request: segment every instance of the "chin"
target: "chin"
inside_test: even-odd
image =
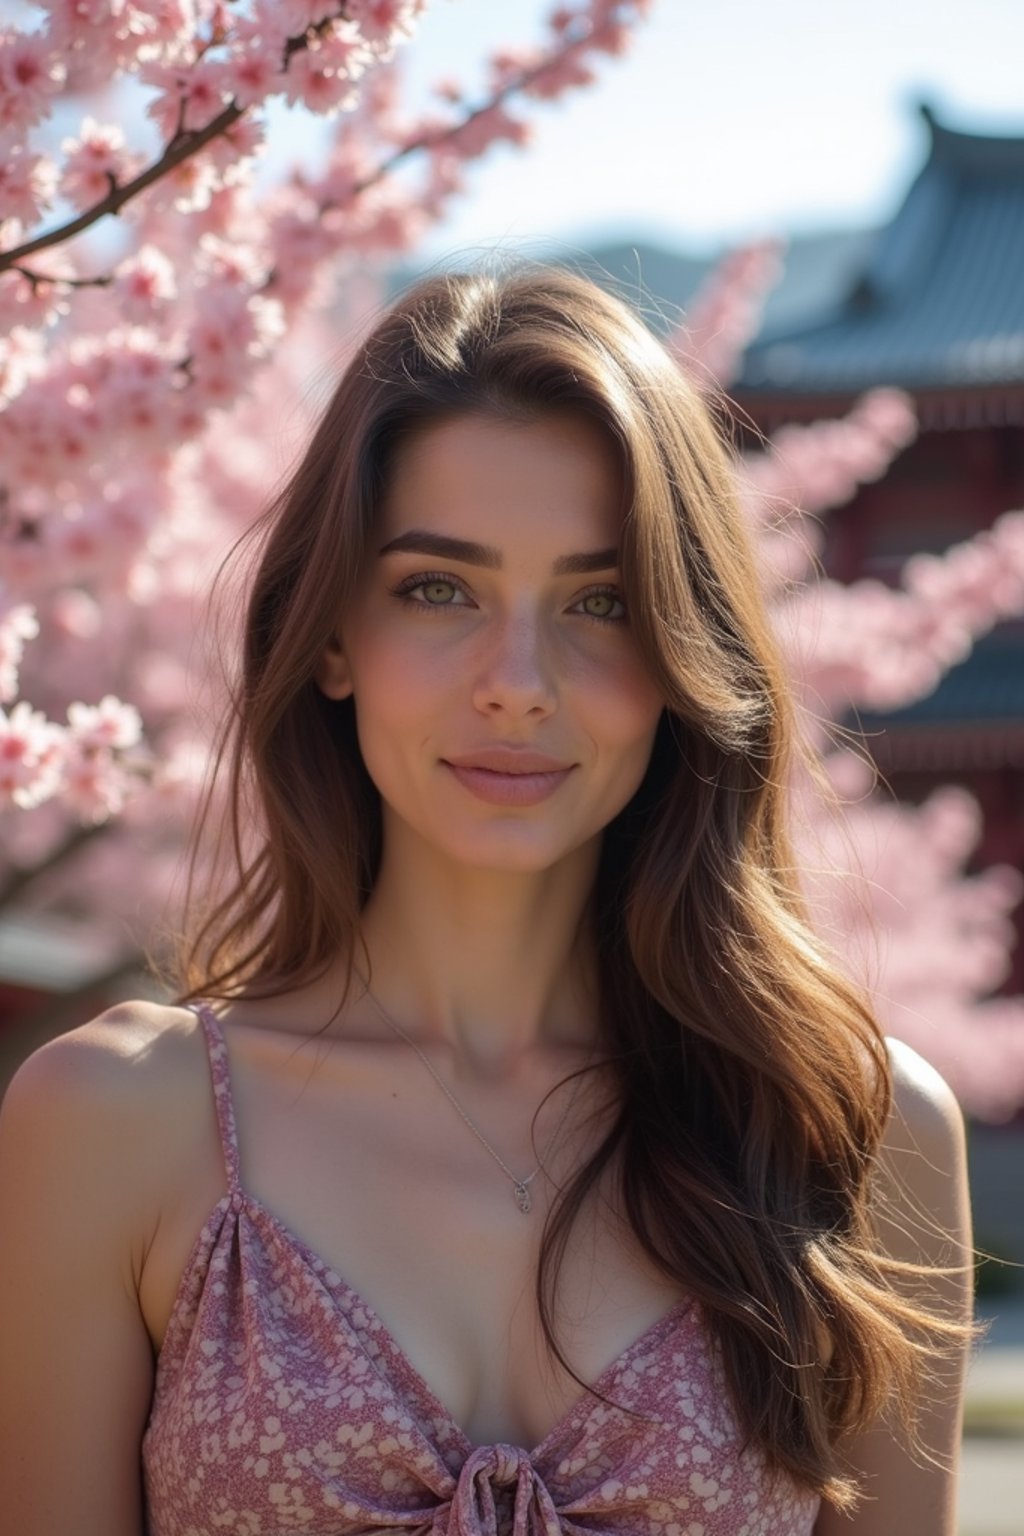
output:
[[[581,849],[592,841],[592,833],[576,841],[567,842],[564,833],[552,836],[552,828],[530,827],[524,824],[519,826],[466,828],[460,837],[452,837],[450,827],[447,836],[427,838],[438,854],[455,865],[494,872],[521,873],[538,873],[551,869],[573,855],[578,855]]]

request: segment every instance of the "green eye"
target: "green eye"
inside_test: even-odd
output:
[[[615,590],[600,589],[585,594],[578,600],[577,609],[592,619],[611,622],[622,621],[625,617],[625,607],[619,594]]]
[[[615,601],[608,593],[593,593],[583,600],[588,612],[594,617],[603,618],[610,617]]]
[[[436,611],[470,608],[474,606],[458,581],[439,573],[417,573],[408,577],[392,590],[393,595],[408,607],[423,610],[430,608]]]
[[[432,605],[441,606],[449,603],[457,590],[451,582],[437,580],[421,584],[420,589],[426,602]]]

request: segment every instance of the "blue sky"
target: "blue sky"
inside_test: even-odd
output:
[[[654,236],[697,252],[760,233],[868,226],[888,218],[925,153],[927,137],[913,103],[925,94],[949,124],[971,131],[1024,132],[1024,0],[654,0],[651,17],[638,31],[629,57],[602,62],[600,83],[552,105],[534,104],[535,142],[526,152],[500,148],[471,170],[471,190],[430,238],[422,256],[551,238],[572,241],[606,235]],[[480,83],[480,62],[494,46],[535,40],[553,0],[519,0],[513,5],[477,0],[430,0],[415,40],[403,53],[411,100],[426,102],[431,82],[444,74]]]

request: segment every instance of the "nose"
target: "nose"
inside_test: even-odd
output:
[[[512,716],[543,718],[557,707],[553,655],[541,616],[524,605],[516,612],[510,613],[488,627],[473,686],[473,701],[476,708],[487,715],[506,713]]]

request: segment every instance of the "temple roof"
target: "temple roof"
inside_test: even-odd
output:
[[[1024,766],[1024,622],[1005,622],[977,641],[966,659],[945,673],[934,692],[899,710],[883,713],[859,711],[847,718],[846,725],[864,731],[883,766],[945,767],[996,766],[1009,762]]]
[[[938,123],[930,107],[920,108],[931,133],[931,153],[891,223],[878,232],[862,265],[840,297],[812,323],[766,326],[747,354],[743,374],[732,387],[734,393],[779,396],[855,393],[873,385],[890,384],[912,389],[975,389],[1024,383],[1024,137],[995,137],[956,132]]]

